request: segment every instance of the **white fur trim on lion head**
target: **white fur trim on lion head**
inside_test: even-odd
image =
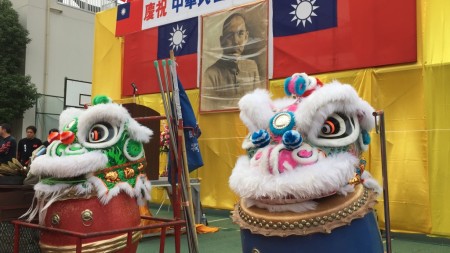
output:
[[[128,130],[131,139],[141,142],[148,142],[153,132],[146,127],[139,124],[133,119],[125,108],[118,104],[112,103],[106,104],[99,104],[91,107],[78,117],[78,131],[77,136],[80,143],[84,146],[88,147],[91,145],[86,142],[86,136],[88,136],[89,130],[94,124],[102,122],[108,122],[113,124],[117,127],[119,132],[116,136],[118,139],[124,130]],[[113,143],[117,140],[114,139],[110,141]],[[107,143],[105,143],[106,147]]]
[[[79,117],[85,110],[86,109],[74,108],[67,108],[60,114],[59,121],[59,130],[62,131],[66,125],[72,121],[74,120],[72,119]]]
[[[134,119],[130,119],[129,122],[128,127],[128,131],[130,135],[130,138],[139,142],[149,143],[147,142],[149,142],[152,135],[153,135],[153,131],[145,126],[141,125],[136,121]]]
[[[267,128],[269,120],[274,114],[270,93],[266,90],[260,89],[256,89],[256,90],[242,97],[239,102],[240,117],[243,122],[251,132]]]
[[[298,128],[309,136],[316,136],[321,129],[321,126],[330,115],[336,112],[344,113],[350,116],[356,116],[362,129],[369,131],[374,127],[375,123],[373,117],[371,116],[374,109],[365,101],[360,98],[355,90],[352,86],[335,81],[320,88],[319,88],[309,96],[301,101],[295,113],[296,123]]]

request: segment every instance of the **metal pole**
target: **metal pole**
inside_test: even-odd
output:
[[[80,237],[77,237],[76,240],[76,253],[81,253],[82,251],[82,241]]]
[[[167,117],[167,121],[169,128],[170,141],[172,145],[172,147],[176,147],[175,137],[174,130],[171,119],[172,119],[172,115],[164,90],[162,83],[159,67],[159,65],[158,61],[154,61],[154,66],[156,70],[158,82],[162,97],[164,109]],[[178,154],[177,149],[173,148],[174,155],[177,156]]]
[[[14,246],[13,252],[15,253],[19,253],[20,245],[19,247],[20,237],[20,225],[16,224],[14,224],[14,244],[13,248]]]
[[[185,148],[184,135],[183,123],[179,93],[178,79],[176,69],[176,64],[173,60],[169,60],[169,69],[171,76],[173,88],[173,96],[174,106],[176,113],[176,117],[177,121],[179,144],[179,154],[181,154],[179,162],[181,166],[181,172],[182,190],[184,201],[186,204],[184,208],[185,209],[186,219],[188,222],[190,232],[190,240],[192,240],[193,248],[194,252],[198,252],[198,241],[196,231],[194,215],[192,203],[192,197],[190,189],[190,184],[188,166]]]
[[[127,234],[127,245],[126,243],[127,247],[126,245],[127,248],[131,247],[132,241],[132,237],[133,231],[129,231]]]
[[[160,242],[160,249],[159,253],[164,253],[165,247],[166,230],[166,227],[162,227],[161,229]]]
[[[156,72],[159,86],[163,102],[164,109],[167,117],[167,122],[169,130],[171,148],[173,156],[178,158],[178,153],[177,146],[175,140],[175,134],[174,129],[172,125],[172,115],[171,110],[169,107],[169,102],[167,101],[167,97],[164,91],[158,61],[154,61],[154,65]],[[173,200],[177,200],[173,203],[174,207],[174,214],[178,212],[179,209],[178,204],[178,192],[175,186],[175,182],[173,179]],[[175,227],[175,244],[176,252],[180,247],[180,235],[181,237],[180,227]],[[190,243],[188,239],[189,247],[190,249]],[[176,159],[172,159],[176,162]],[[179,216],[175,218],[180,218]]]
[[[172,118],[171,106],[164,91],[158,61],[154,61],[154,65],[157,73],[158,83],[160,88],[166,115],[170,115],[167,121],[169,126],[170,141],[172,145],[173,152],[176,158],[175,161],[178,168],[182,168],[182,163],[179,162],[179,156],[180,152],[178,152],[178,146],[175,137],[176,126],[173,126],[172,122],[173,116]],[[195,224],[192,224],[191,216],[188,209],[184,208],[186,219],[186,224],[188,239],[189,253],[198,253],[198,246],[196,242],[197,241],[192,238],[197,235],[192,233],[196,233],[195,228],[192,232],[192,227],[196,228],[195,227]],[[182,195],[186,200],[186,193],[185,184],[186,186],[185,178],[181,175],[181,182]],[[180,170],[179,173],[183,173]],[[165,64],[162,66],[165,67]]]
[[[169,80],[168,76],[167,69],[166,61],[164,60],[162,60],[162,65],[164,74],[166,90],[167,94],[168,100],[171,101],[172,104],[174,102],[170,99],[172,99],[170,95]],[[173,93],[173,90],[172,91]]]
[[[380,136],[380,142],[381,156],[382,166],[383,188],[384,208],[385,222],[386,244],[386,253],[391,253],[392,251],[391,243],[390,216],[389,208],[388,179],[387,167],[386,148],[385,135],[384,112],[381,110],[372,113],[375,118],[376,131]],[[380,120],[377,123],[377,117]]]
[[[169,67],[172,79],[173,89],[173,94],[178,122],[178,136],[180,139],[180,152],[182,155],[180,163],[183,165],[181,173],[183,185],[182,184],[185,201],[188,205],[184,208],[187,208],[188,212],[186,213],[189,217],[187,219],[191,226],[193,243],[195,247],[196,252],[198,252],[198,240],[196,232],[195,223],[193,204],[192,197],[189,175],[188,165],[185,145],[184,132],[179,92],[178,82],[175,62],[173,60],[169,60]]]
[[[175,114],[174,116],[172,110],[173,98],[173,93],[171,97],[168,81],[168,79],[166,65],[166,60],[162,60],[161,62],[163,70],[165,83],[165,89],[166,89],[164,93],[166,97],[166,100],[168,104],[168,108],[170,109],[170,119],[173,123],[173,119],[177,116]],[[171,129],[175,132],[176,132],[176,126],[174,125],[172,126],[175,128]],[[161,86],[164,88],[164,85]]]

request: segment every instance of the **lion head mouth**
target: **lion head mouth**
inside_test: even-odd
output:
[[[354,176],[355,167],[359,162],[359,158],[348,152],[343,152],[325,156],[324,152],[314,148],[308,151],[312,155],[304,159],[296,157],[301,150],[292,150],[290,160],[282,162],[283,158],[275,159],[272,157],[264,156],[264,154],[275,154],[277,147],[268,147],[258,159],[257,154],[251,159],[244,157],[239,158],[230,178],[230,187],[243,198],[250,199],[260,203],[274,205],[301,203],[329,196],[337,192],[341,192],[343,187],[348,186],[348,180]],[[305,162],[302,165],[299,161]]]
[[[293,150],[286,149],[284,145],[272,145],[262,149],[258,150],[253,157],[250,162],[250,166],[256,168],[266,168],[270,173],[274,175],[281,174],[287,171],[295,170],[297,168],[308,166],[316,163],[321,160],[325,159],[327,156],[325,152],[306,143],[302,143],[299,147]]]
[[[69,178],[76,177],[92,173],[107,166],[108,160],[107,156],[100,151],[89,151],[78,143],[67,145],[63,144],[59,141],[54,141],[48,147],[46,155],[37,157],[33,162],[31,166],[31,170],[35,175],[49,176],[57,178]]]

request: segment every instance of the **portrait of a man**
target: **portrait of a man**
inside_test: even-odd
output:
[[[215,15],[208,16],[203,19],[204,27],[203,31],[202,62],[201,96],[200,109],[202,112],[233,110],[237,109],[239,99],[247,93],[257,88],[266,88],[267,70],[267,25],[265,13],[267,9],[264,2],[254,5],[241,7],[231,12],[220,13]],[[215,37],[211,36],[219,31],[219,36]],[[255,18],[255,14],[259,14],[259,18]]]

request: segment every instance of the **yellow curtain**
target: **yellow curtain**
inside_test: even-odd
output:
[[[448,167],[450,163],[450,119],[449,115],[450,105],[450,30],[449,28],[450,18],[447,11],[450,9],[450,1],[445,0],[435,1],[430,0],[422,3],[422,23],[423,31],[422,35],[423,47],[423,60],[424,64],[423,73],[425,108],[425,115],[427,126],[427,136],[428,134],[427,151],[428,162],[427,166],[429,181],[429,189],[431,216],[431,233],[435,234],[450,235],[450,203],[447,199],[450,192],[450,185],[447,183],[450,178],[450,171]]]
[[[95,20],[94,48],[93,65],[92,95],[106,94],[113,99],[121,99],[122,53],[123,38],[115,38],[116,21],[117,13],[117,8],[113,8],[102,12],[96,15]]]
[[[376,68],[353,70],[316,75],[325,83],[334,79],[351,84],[356,88],[360,96],[371,103],[374,108],[384,110],[385,114],[388,175],[390,195],[391,226],[394,230],[444,235],[450,236],[450,202],[446,201],[446,195],[450,194],[450,186],[446,183],[450,177],[450,171],[447,167],[450,163],[450,118],[448,114],[450,107],[450,39],[450,16],[445,13],[450,7],[450,0],[417,0],[417,37],[418,59],[416,63]],[[238,198],[228,187],[228,179],[238,156],[243,155],[241,143],[247,131],[240,120],[238,111],[229,113],[196,115],[203,133],[199,140],[205,166],[190,175],[201,178],[201,201],[204,206],[223,209],[232,209]],[[122,40],[114,37],[116,9],[97,14],[95,34],[93,84],[93,95],[105,94],[110,96],[118,102],[129,102],[133,100],[121,96]],[[381,182],[381,165],[379,136],[372,130],[372,142],[369,151],[365,154],[370,172]],[[138,96],[137,102],[163,113],[162,103],[159,94]],[[271,80],[270,89],[275,98],[283,96],[282,80]],[[195,111],[198,112],[198,90],[189,90],[187,92]],[[380,196],[377,212],[382,227],[384,222],[383,207],[383,200]],[[153,193],[154,199],[159,200],[162,193]]]

